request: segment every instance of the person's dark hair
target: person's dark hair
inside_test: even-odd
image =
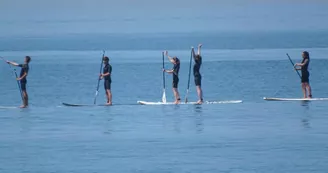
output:
[[[27,56],[25,57],[27,62],[28,64],[31,60],[30,56]]]
[[[103,61],[108,62],[109,60],[109,59],[106,55],[104,58],[103,56]]]
[[[196,56],[195,54],[195,59],[198,60],[202,59],[201,58],[201,56],[197,54]]]
[[[178,65],[180,62],[180,61],[177,57],[173,57],[173,59]]]
[[[309,53],[307,51],[303,51],[303,54],[307,57],[305,58],[309,58]]]

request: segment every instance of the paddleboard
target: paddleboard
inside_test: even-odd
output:
[[[271,98],[265,97],[262,99],[269,101],[328,101],[328,98]]]
[[[233,100],[229,101],[206,101],[202,103],[205,104],[227,104],[231,103],[229,104],[236,103],[242,103],[242,100]],[[175,105],[175,103],[173,102],[165,102],[167,103],[160,102],[153,102],[141,101],[137,101],[138,104],[145,105]],[[197,102],[190,102],[184,103],[186,102],[180,102],[179,106],[180,105],[198,105]]]
[[[65,106],[77,107],[86,106],[90,106],[88,107],[95,106],[110,106],[112,105],[100,104],[96,105],[90,104],[75,104],[65,103],[61,103]]]
[[[20,107],[8,106],[0,106],[0,109],[16,109]]]

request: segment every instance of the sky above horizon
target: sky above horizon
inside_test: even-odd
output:
[[[137,1],[127,0],[112,1],[104,0],[71,0],[67,1],[63,0],[31,0],[27,1],[13,0],[0,0],[0,36],[56,35],[67,34],[90,34],[113,33],[150,33],[173,32],[191,32],[236,31],[270,31],[293,30],[328,30],[328,22],[325,21],[328,17],[328,2],[321,0],[308,1],[302,0],[271,0],[263,1],[255,0],[251,1],[245,0],[237,0],[233,1],[223,0],[204,0],[200,1],[192,0],[181,0],[177,1],[171,0],[164,1],[152,0],[141,0]]]

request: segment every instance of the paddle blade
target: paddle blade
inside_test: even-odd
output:
[[[165,103],[166,103],[166,97],[165,90],[163,91],[162,102]]]

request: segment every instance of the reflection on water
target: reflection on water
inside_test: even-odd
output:
[[[310,108],[309,104],[310,106],[310,101],[302,101],[301,104],[304,114],[301,116],[303,116],[301,121],[302,123],[302,125],[303,127],[309,129],[307,128],[311,128],[310,123]]]
[[[202,114],[202,107],[201,105],[197,105],[195,106],[194,107],[194,112],[196,131],[198,133],[202,133],[204,129],[204,123],[203,125],[204,118]]]

